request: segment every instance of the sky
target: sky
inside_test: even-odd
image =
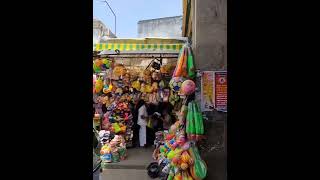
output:
[[[137,25],[138,21],[143,20],[174,16],[178,16],[182,15],[182,0],[107,0],[107,1],[115,13],[117,18],[117,37],[124,38],[135,38],[138,36],[137,29]],[[93,0],[93,17],[101,20],[114,34],[115,28],[114,29],[115,24],[114,17],[112,13],[106,3],[100,2],[105,0]]]

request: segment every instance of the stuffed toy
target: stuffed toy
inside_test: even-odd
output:
[[[137,80],[137,81],[132,82],[132,87],[139,91],[141,87],[140,81]]]
[[[151,85],[150,84],[146,84],[145,88],[145,92],[148,93],[152,93],[153,91],[153,89]]]
[[[147,83],[151,84],[152,80],[152,77],[150,76],[145,76],[143,77],[143,81],[145,81]]]
[[[157,82],[153,82],[152,85],[152,90],[153,92],[157,92],[159,87],[158,88],[158,83]]]
[[[123,92],[122,88],[117,88],[116,91],[117,94],[122,95]]]
[[[119,77],[125,75],[126,71],[124,66],[122,65],[116,65],[113,70],[113,74],[117,77]]]
[[[166,88],[168,86],[166,81],[164,80],[160,80],[159,84],[159,88],[162,89]]]
[[[148,102],[152,104],[156,104],[157,106],[158,102],[156,97],[156,93],[151,93],[153,94],[149,94],[149,98]]]
[[[168,89],[164,89],[163,94],[163,102],[169,102],[170,94],[170,90]]]
[[[145,69],[143,73],[144,75],[145,76],[151,76],[151,71],[147,69],[146,70]]]
[[[158,72],[154,71],[152,74],[152,78],[154,81],[158,81],[161,80],[161,74]]]
[[[169,74],[169,71],[170,69],[169,65],[165,65],[160,68],[160,72],[163,74]]]
[[[142,93],[146,93],[146,84],[145,83],[141,83],[140,90]]]

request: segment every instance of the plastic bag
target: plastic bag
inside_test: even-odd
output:
[[[195,103],[197,111],[197,114],[198,118],[197,118],[199,122],[198,121],[199,128],[198,126],[199,133],[197,134],[202,135],[204,134],[204,130],[203,119],[202,113],[198,104],[199,103]]]
[[[184,55],[182,56],[184,56],[182,64],[181,75],[182,77],[186,77],[187,78],[188,77],[187,64],[188,52],[186,48]]]
[[[199,114],[198,112],[196,103],[192,103],[193,110],[194,112],[193,111],[195,126],[195,133],[196,135],[201,134],[200,123],[200,119]]]
[[[176,68],[175,69],[173,75],[173,77],[181,77],[182,75],[182,71],[185,55],[185,48],[182,48],[181,52],[180,52]]]
[[[205,178],[207,174],[207,167],[205,163],[201,158],[198,150],[196,146],[192,145],[192,146],[189,150],[189,151],[191,155],[194,160],[194,164],[191,168],[190,171],[194,179],[198,179],[201,180]]]
[[[192,79],[194,79],[196,77],[195,68],[193,56],[192,52],[190,47],[188,47],[188,51],[187,62],[187,67],[188,77]]]
[[[187,128],[186,132],[189,138],[189,139],[193,139],[194,136],[196,132],[195,125],[195,120],[194,116],[195,112],[194,114],[193,102],[189,102],[188,107],[187,122]]]

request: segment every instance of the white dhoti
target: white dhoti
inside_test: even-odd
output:
[[[141,147],[145,145],[146,143],[146,126],[140,126],[139,135],[139,139],[140,145]]]

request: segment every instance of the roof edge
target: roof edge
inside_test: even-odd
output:
[[[152,21],[157,20],[163,19],[176,18],[181,17],[181,18],[184,16],[180,15],[178,16],[174,16],[166,17],[158,18],[150,19],[142,20],[138,21],[138,24],[144,22]]]

